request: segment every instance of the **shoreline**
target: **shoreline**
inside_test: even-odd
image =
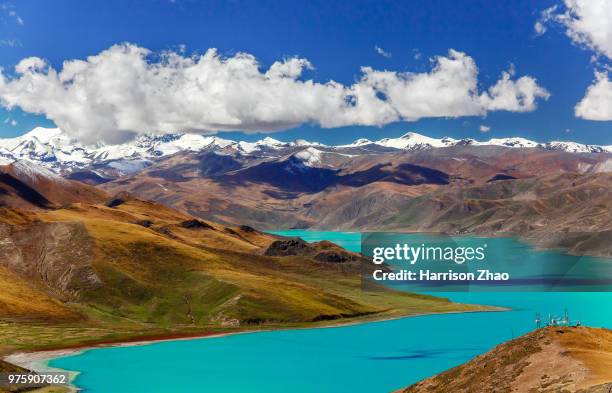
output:
[[[494,306],[483,306],[490,308],[479,310],[453,311],[432,313],[420,313],[408,315],[390,316],[378,319],[369,319],[350,321],[327,325],[286,327],[246,330],[241,330],[225,332],[196,333],[190,334],[158,335],[146,337],[136,337],[118,341],[101,342],[90,345],[75,345],[64,348],[34,351],[17,352],[1,357],[5,361],[37,372],[52,371],[62,371],[71,373],[71,381],[78,375],[79,371],[59,369],[51,367],[47,364],[53,359],[77,355],[90,350],[106,348],[142,346],[166,342],[194,340],[199,339],[210,339],[243,334],[250,334],[277,331],[292,330],[324,329],[339,328],[371,323],[378,323],[402,319],[438,315],[489,312],[504,312],[512,309]],[[74,390],[78,388],[73,386]]]

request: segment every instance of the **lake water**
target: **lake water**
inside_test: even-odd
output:
[[[612,327],[612,293],[508,293],[437,293],[457,301],[511,307],[511,312],[473,313],[424,316],[334,328],[292,330],[242,334],[222,337],[158,343],[142,346],[105,348],[89,350],[77,355],[51,360],[49,366],[80,371],[76,385],[91,393],[170,393],[291,392],[296,393],[389,392],[464,362],[502,342],[533,329],[535,312],[561,314],[566,307],[571,317],[591,326]],[[299,236],[308,241],[331,240],[351,250],[359,251],[361,237],[358,233],[283,231],[285,235]],[[543,254],[547,258],[565,255],[549,251]]]

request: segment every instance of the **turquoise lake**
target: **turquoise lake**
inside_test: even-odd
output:
[[[512,311],[423,316],[333,328],[290,330],[242,334],[220,337],[156,343],[142,346],[104,348],[88,350],[80,354],[51,360],[49,366],[81,372],[74,383],[85,392],[96,393],[194,393],[292,392],[296,393],[389,392],[464,362],[502,342],[522,334],[534,328],[535,313],[561,315],[566,307],[572,319],[578,319],[585,325],[612,328],[612,293],[500,292],[436,293],[456,301],[509,307]],[[301,237],[307,241],[329,240],[353,251],[360,250],[360,233],[300,231],[284,231],[275,233]],[[490,239],[519,253],[536,261],[549,262],[553,259],[571,257],[556,251],[537,251],[513,239]]]

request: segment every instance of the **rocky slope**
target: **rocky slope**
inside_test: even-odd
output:
[[[127,190],[141,197],[158,201],[206,219],[214,218],[233,224],[241,222],[261,228],[288,228],[439,231],[451,233],[478,233],[490,235],[519,235],[546,246],[563,246],[577,253],[586,252],[610,256],[611,250],[598,238],[612,230],[612,222],[609,210],[612,155],[605,153],[582,154],[529,148],[514,148],[495,146],[454,146],[406,152],[389,152],[350,156],[328,151],[317,156],[316,165],[312,154],[307,156],[294,153],[279,158],[253,159],[227,152],[222,157],[215,153],[181,153],[167,158],[136,175],[101,185],[112,193]],[[203,167],[216,170],[203,172]]]
[[[30,161],[20,160],[4,166],[0,166],[0,206],[28,208],[48,208],[77,202],[94,203],[99,203],[106,197],[105,193],[91,186],[69,181],[53,172]]]
[[[402,231],[408,230],[441,232],[450,234],[519,235],[532,242],[544,247],[563,247],[576,254],[612,255],[612,197],[611,193],[612,173],[585,175],[565,174],[507,181],[497,181],[492,184],[442,188],[406,201],[387,212],[378,211],[369,216],[356,218],[351,224],[350,228],[379,229]],[[343,214],[339,211],[326,216],[326,223],[342,225],[343,218],[336,214]]]
[[[612,330],[581,327],[547,327],[502,344],[464,364],[441,373],[402,390],[403,393],[444,393],[448,392],[467,393],[521,392],[550,393],[563,392],[604,393],[612,390]]]

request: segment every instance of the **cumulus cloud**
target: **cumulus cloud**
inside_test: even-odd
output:
[[[18,107],[27,112],[45,115],[61,128],[88,143],[98,142],[118,143],[134,137],[138,133],[192,132],[209,133],[238,130],[248,132],[283,130],[307,123],[329,128],[353,125],[379,126],[400,120],[411,121],[426,117],[453,117],[483,115],[492,110],[501,110],[521,112],[535,110],[537,99],[546,99],[548,94],[532,77],[524,76],[514,81],[507,72],[488,90],[481,92],[478,87],[478,69],[473,59],[464,53],[452,50],[447,55],[434,58],[432,71],[421,73],[382,71],[364,67],[355,83],[346,85],[333,81],[323,83],[304,78],[304,72],[313,67],[307,59],[291,58],[276,62],[266,69],[262,68],[254,56],[242,52],[225,58],[213,48],[200,55],[187,56],[180,52],[169,51],[157,54],[131,43],[113,46],[84,60],[66,60],[59,71],[42,59],[33,56],[20,61],[10,75],[3,71],[0,75],[0,103],[8,109]]]
[[[521,77],[516,80],[511,80],[511,72],[503,72],[502,77],[497,83],[488,89],[488,94],[482,95],[483,106],[490,110],[504,110],[518,112],[525,112],[535,110],[537,106],[536,99],[541,98],[548,99],[550,95],[545,89],[539,86],[533,78],[526,76]]]
[[[596,52],[612,59],[612,3],[608,0],[565,0],[565,12],[555,15],[555,20],[566,26],[566,34],[571,38],[574,43],[587,46]]]
[[[489,132],[491,129],[491,127],[489,126],[484,125],[480,125],[479,130],[480,132],[485,133]]]
[[[591,50],[609,61],[612,60],[612,2],[608,0],[565,0],[562,8],[556,5],[542,12],[541,17],[536,23],[535,28],[538,33],[543,34],[546,30],[546,25],[552,22],[561,24],[565,29],[566,34],[575,44]],[[603,121],[612,120],[612,84],[609,79],[607,71],[595,71],[595,82],[587,90],[585,96],[575,107],[575,116],[585,119]]]
[[[576,116],[586,119],[599,121],[612,120],[612,82],[609,80],[607,72],[597,72],[595,81],[587,90],[585,97],[576,105],[575,110]]]

